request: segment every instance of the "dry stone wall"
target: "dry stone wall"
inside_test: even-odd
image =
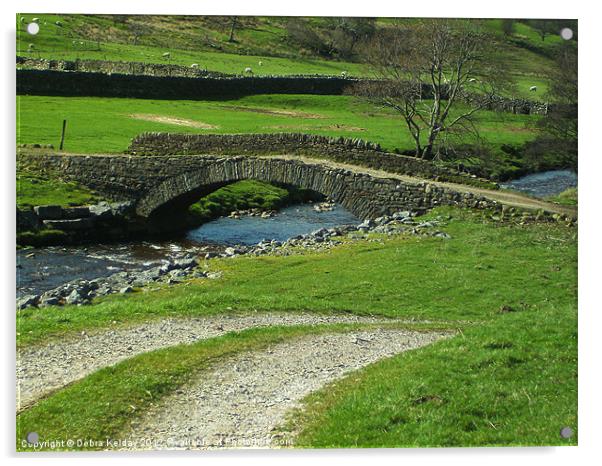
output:
[[[319,75],[253,76],[232,75],[179,65],[95,60],[79,60],[73,61],[39,59],[17,56],[17,93],[28,95],[123,97],[165,99],[201,99],[219,96],[239,96],[261,94],[301,94],[342,95],[351,86],[358,83],[358,79],[348,77]],[[498,96],[486,109],[521,114],[546,114],[550,108],[547,103],[518,98],[510,98]],[[425,84],[422,90],[424,97],[430,93],[431,87]],[[469,96],[467,100],[478,99],[478,96]]]

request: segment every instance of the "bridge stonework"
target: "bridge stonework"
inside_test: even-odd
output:
[[[291,159],[272,157],[184,155],[169,156],[88,155],[48,154],[19,154],[18,163],[58,173],[66,179],[76,181],[111,199],[135,201],[137,214],[142,217],[149,217],[158,212],[180,208],[226,184],[246,179],[285,184],[316,191],[336,201],[362,219],[372,218],[402,210],[424,210],[440,205],[460,205],[472,207],[492,207],[498,205],[493,201],[468,193],[461,193],[427,183],[412,183],[393,178],[382,178],[359,172]]]

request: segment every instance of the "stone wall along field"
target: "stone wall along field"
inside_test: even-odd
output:
[[[17,94],[34,95],[120,97],[166,99],[201,99],[219,96],[239,96],[261,94],[300,94],[341,95],[362,80],[350,77],[318,75],[254,76],[232,75],[179,65],[95,60],[49,60],[17,56]],[[487,109],[522,114],[547,114],[549,107],[547,103],[499,96],[488,105]],[[424,97],[431,93],[431,87],[425,83],[422,90]],[[478,99],[478,96],[469,96],[467,100]]]

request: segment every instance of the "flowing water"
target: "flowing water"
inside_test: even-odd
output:
[[[509,182],[500,184],[501,187],[521,191],[536,197],[543,198],[557,195],[569,188],[577,186],[577,174],[568,170],[552,170],[525,176]]]
[[[229,245],[240,244],[248,245],[257,243],[263,239],[282,241],[297,235],[310,233],[320,228],[348,224],[358,224],[360,220],[338,204],[332,211],[317,212],[312,204],[303,204],[282,209],[273,217],[265,219],[258,217],[244,216],[239,219],[229,218],[221,218],[203,225],[190,231],[182,238],[166,241],[141,241],[124,243],[78,246],[58,246],[19,250],[17,254],[17,297],[29,294],[38,294],[56,287],[66,282],[78,279],[92,279],[110,275],[119,271],[140,270],[159,265],[185,253],[199,254],[205,252],[219,252]]]

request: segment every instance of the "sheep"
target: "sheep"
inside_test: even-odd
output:
[[[532,86],[528,89],[532,92],[536,92],[537,90],[537,86]]]
[[[169,60],[171,56],[170,52],[166,52],[162,54],[162,56],[164,59],[168,59]]]
[[[190,67],[194,69],[198,68],[200,66],[196,63],[192,63]]]
[[[261,62],[260,60],[258,63],[258,66],[262,66],[263,64],[262,60]]]
[[[470,83],[472,83],[476,82],[476,79],[475,78],[472,78],[468,79],[469,84]]]
[[[244,71],[244,73],[249,74],[253,74],[252,68],[250,67],[246,67]]]
[[[346,78],[348,74],[347,71],[342,71],[341,74],[340,74],[342,78]]]

